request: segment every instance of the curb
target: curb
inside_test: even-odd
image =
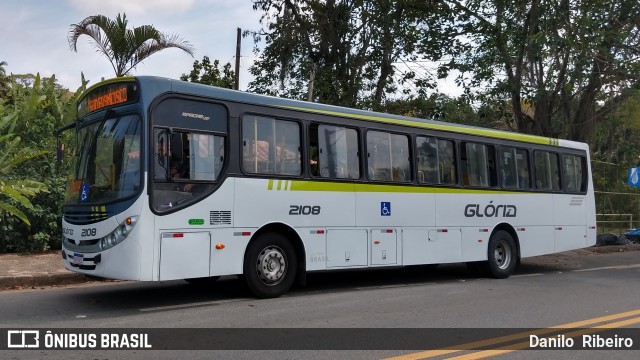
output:
[[[14,289],[18,288],[64,285],[83,283],[94,281],[83,274],[73,273],[63,274],[46,274],[34,276],[0,276],[0,289]]]

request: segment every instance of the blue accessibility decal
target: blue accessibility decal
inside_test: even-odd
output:
[[[380,215],[383,216],[391,216],[391,203],[389,202],[381,202],[381,206]]]
[[[86,183],[82,184],[80,195],[80,202],[85,202],[88,200],[90,184]]]

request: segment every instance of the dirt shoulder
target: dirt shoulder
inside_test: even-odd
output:
[[[575,251],[581,252],[587,255],[590,254],[606,254],[615,252],[636,251],[640,251],[640,244],[629,244],[625,245],[601,246],[596,246]]]
[[[520,271],[527,273],[532,272],[550,270],[563,270],[567,271],[594,267],[611,266],[608,255],[619,253],[627,253],[631,256],[630,261],[635,257],[634,252],[640,251],[640,244],[628,244],[626,245],[602,246],[597,246],[576,250],[522,259],[520,267]],[[638,258],[640,261],[640,253],[638,253]]]

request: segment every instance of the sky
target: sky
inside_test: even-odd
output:
[[[238,27],[244,30],[259,30],[261,13],[253,10],[251,0],[0,0],[0,9],[3,15],[0,25],[0,61],[6,61],[5,71],[9,74],[39,73],[47,77],[55,75],[60,85],[74,91],[81,85],[81,72],[90,85],[116,76],[111,64],[104,55],[97,52],[89,36],[81,36],[77,43],[77,52],[70,50],[68,36],[71,26],[93,15],[104,15],[114,20],[119,13],[127,13],[128,28],[151,24],[163,33],[178,35],[195,47],[194,58],[178,48],[169,48],[152,55],[130,72],[130,75],[151,75],[178,78],[185,73],[189,73],[193,67],[193,62],[207,56],[212,60],[219,59],[222,65],[230,62],[235,67],[236,36]],[[253,38],[247,37],[242,39],[240,73],[240,90],[246,90],[249,82],[253,80],[248,71],[255,59]],[[452,79],[438,81],[438,90],[452,96],[460,95],[461,91],[453,83]]]
[[[116,75],[107,57],[97,52],[88,36],[81,36],[77,43],[77,53],[69,49],[68,36],[71,25],[80,22],[89,16],[101,14],[115,20],[118,13],[126,13],[129,28],[145,25],[152,25],[165,34],[177,34],[196,48],[194,58],[178,48],[165,49],[151,56],[133,70],[130,75],[152,75],[179,78],[181,74],[190,72],[194,61],[209,55],[210,60],[218,59],[223,64],[230,63],[235,67],[236,38],[238,26],[243,30],[260,30],[259,18],[261,14],[253,10],[251,0],[0,0],[0,8],[3,15],[0,24],[0,60],[8,63],[4,67],[8,74],[38,73],[47,77],[55,74],[59,84],[74,92],[80,85],[82,72],[91,85]],[[252,37],[242,38],[240,82],[240,89],[245,90],[250,80],[248,70],[255,58]]]

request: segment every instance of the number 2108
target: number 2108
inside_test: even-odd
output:
[[[290,205],[290,208],[289,215],[319,215],[321,211],[321,207],[319,206],[297,205]]]

